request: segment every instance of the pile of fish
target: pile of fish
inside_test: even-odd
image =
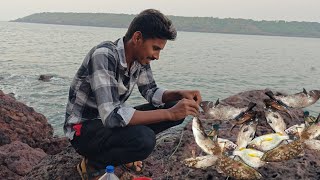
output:
[[[286,124],[278,111],[284,111],[289,113],[292,108],[304,108],[313,104],[320,98],[320,90],[315,90],[307,92],[304,88],[302,92],[286,96],[276,96],[270,91],[264,93],[271,98],[264,101],[265,107],[264,111],[265,119],[275,133],[266,134],[256,137],[255,133],[260,120],[257,115],[257,112],[253,110],[255,103],[251,103],[245,108],[237,108],[227,105],[223,105],[218,102],[214,103],[209,101],[205,101],[200,104],[202,111],[202,116],[192,118],[192,129],[196,144],[208,155],[196,157],[194,152],[191,158],[186,159],[182,162],[189,167],[204,169],[210,167],[214,167],[219,173],[223,173],[225,176],[232,177],[236,179],[261,179],[262,175],[259,173],[258,168],[263,166],[267,163],[274,162],[280,162],[289,160],[299,156],[303,156],[305,148],[320,151],[320,140],[315,139],[320,135],[320,113],[318,117],[301,124],[297,124],[287,129]],[[231,121],[232,125],[231,131],[234,126],[240,125],[238,135],[235,143],[227,139],[218,138],[219,130],[219,123],[224,121]],[[205,130],[201,122],[202,119],[214,121],[210,134]]]

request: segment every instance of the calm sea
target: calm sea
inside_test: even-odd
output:
[[[176,41],[169,41],[160,56],[160,60],[152,63],[153,72],[158,85],[170,89],[200,89],[203,99],[214,101],[218,98],[223,99],[243,91],[269,88],[291,94],[302,91],[302,87],[308,90],[320,89],[320,39],[287,37],[243,35],[204,33],[187,32],[178,32],[178,37]],[[115,40],[123,35],[127,29],[53,25],[0,22],[0,89],[7,93],[13,92],[17,99],[33,107],[37,111],[45,115],[53,126],[57,135],[63,135],[62,127],[64,120],[64,113],[67,99],[69,84],[87,52],[95,45],[105,40]],[[145,102],[136,89],[128,102],[134,106]],[[37,81],[40,74],[53,74],[54,78],[49,82]],[[317,115],[320,111],[320,101],[306,109]]]

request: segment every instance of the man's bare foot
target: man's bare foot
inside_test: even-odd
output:
[[[141,161],[138,161],[134,162],[128,163],[123,166],[127,167],[125,168],[136,173],[141,173],[143,171],[144,167],[143,162]]]

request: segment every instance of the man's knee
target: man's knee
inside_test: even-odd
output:
[[[138,152],[141,152],[141,157],[139,158],[143,159],[147,158],[150,155],[154,148],[156,143],[156,139],[154,131],[149,128],[145,126],[140,126],[140,129],[136,139],[136,147]]]

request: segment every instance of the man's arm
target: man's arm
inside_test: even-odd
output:
[[[173,101],[177,101],[182,99],[185,98],[187,99],[196,101],[197,105],[198,103],[199,105],[202,100],[200,93],[198,90],[167,90],[163,93],[162,100],[165,103]]]
[[[129,125],[134,125],[143,124],[143,125],[161,122],[164,121],[175,121],[184,118],[189,115],[196,116],[198,115],[198,111],[199,107],[197,103],[193,100],[186,99],[182,99],[174,106],[168,109],[162,109],[147,111],[140,111],[136,110],[133,115],[129,123]]]

